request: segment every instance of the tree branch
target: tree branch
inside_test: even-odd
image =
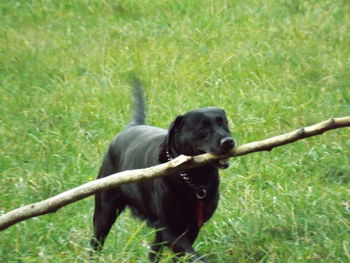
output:
[[[239,146],[227,154],[218,156],[210,154],[204,154],[193,157],[182,155],[169,162],[148,168],[142,169],[125,171],[111,175],[107,177],[92,181],[42,201],[18,208],[0,216],[0,230],[3,230],[19,222],[33,217],[55,212],[62,207],[102,191],[110,189],[123,184],[144,180],[181,172],[181,171],[200,166],[222,159],[245,155],[250,153],[262,151],[269,151],[276,147],[291,143],[301,139],[321,134],[329,130],[345,127],[350,127],[350,115],[349,117],[335,118],[310,126],[293,131],[288,133],[263,140],[250,143]]]

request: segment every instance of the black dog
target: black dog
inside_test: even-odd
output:
[[[219,162],[214,164],[192,169],[182,173],[125,185],[95,195],[95,209],[93,218],[94,228],[94,239],[90,242],[94,250],[102,249],[105,239],[117,217],[127,206],[131,208],[132,213],[138,217],[147,221],[148,225],[158,230],[149,255],[151,261],[159,261],[158,253],[163,245],[168,246],[171,250],[179,255],[190,254],[192,260],[198,262],[205,262],[192,246],[203,223],[209,220],[217,207],[219,196],[219,185],[218,168],[228,168],[228,163]],[[134,88],[135,110],[133,119],[122,132],[110,144],[99,172],[98,179],[121,171],[148,167],[169,161],[181,154],[194,156],[203,153],[222,154],[227,153],[235,146],[235,142],[231,137],[225,112],[219,108],[212,107],[196,109],[177,117],[168,130],[145,125],[145,112],[144,99],[141,84],[135,80]]]

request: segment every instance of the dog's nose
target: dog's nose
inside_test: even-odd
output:
[[[223,149],[228,150],[232,149],[235,145],[235,141],[230,137],[225,137],[220,140],[220,145]]]

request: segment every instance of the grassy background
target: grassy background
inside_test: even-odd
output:
[[[350,2],[346,0],[271,0],[203,1],[179,0],[163,1],[59,0],[53,1],[3,0],[0,4],[0,143],[0,213],[46,198],[95,178],[103,153],[112,137],[120,131],[130,118],[131,105],[127,77],[130,73],[137,74],[145,84],[149,111],[148,118],[150,124],[167,128],[175,116],[194,108],[211,105],[225,108],[229,115],[234,136],[241,144],[275,135],[333,117],[350,115]],[[212,262],[350,262],[350,138],[348,129],[342,129],[276,149],[269,153],[258,153],[232,160],[231,168],[222,172],[222,194],[220,206],[213,218],[202,231],[194,247]],[[59,210],[57,213],[25,221],[0,233],[0,262],[88,262],[88,242],[91,236],[93,199],[89,198]],[[154,231],[132,218],[128,212],[120,217],[109,236],[98,262],[146,262],[148,250],[146,246],[153,238]],[[170,262],[171,256],[165,255],[162,262]]]

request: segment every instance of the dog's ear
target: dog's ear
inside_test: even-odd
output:
[[[179,131],[180,131],[184,123],[183,119],[184,119],[183,115],[180,115],[176,117],[176,118],[171,124],[169,128],[168,133],[167,144],[169,148],[171,142],[173,142],[174,135]]]

